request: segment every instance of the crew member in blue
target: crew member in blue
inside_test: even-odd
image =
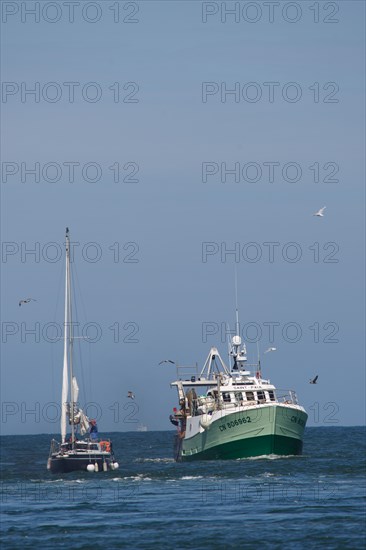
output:
[[[98,429],[97,427],[96,420],[93,419],[89,421],[90,427],[90,439],[97,440],[98,438]]]

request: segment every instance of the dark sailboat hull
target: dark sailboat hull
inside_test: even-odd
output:
[[[64,456],[54,456],[50,457],[48,465],[51,473],[70,473],[76,471],[87,471],[87,467],[90,465],[98,465],[97,471],[102,472],[107,468],[107,470],[113,469],[112,465],[114,462],[112,455],[103,455],[101,454],[92,456],[83,454],[84,455]]]

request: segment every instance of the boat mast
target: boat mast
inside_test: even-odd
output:
[[[237,268],[235,264],[235,298],[236,318],[236,335],[240,336],[239,312],[238,311],[238,293],[237,274]]]
[[[67,427],[67,415],[68,393],[68,376],[69,372],[68,361],[68,350],[69,328],[68,318],[69,314],[69,279],[68,272],[69,250],[69,243],[68,228],[66,228],[66,258],[65,281],[65,298],[64,321],[64,347],[63,370],[63,378],[62,387],[61,406],[62,410],[61,415],[61,435],[62,443],[65,442]]]
[[[261,367],[260,359],[259,344],[257,339],[257,370],[256,377],[258,378],[262,378]]]
[[[72,311],[72,302],[71,281],[70,258],[70,254],[69,231],[67,227],[66,232],[66,244],[67,242],[66,251],[67,273],[68,295],[68,320],[69,324],[68,337],[69,344],[68,348],[69,358],[70,387],[70,411],[71,433],[71,439],[72,445],[74,445],[75,439],[74,411],[74,395],[73,372],[73,341],[74,339],[73,334]]]
[[[231,355],[233,358],[233,365],[231,369],[233,371],[237,371],[242,370],[244,362],[247,360],[246,355],[246,349],[245,342],[242,347],[242,339],[240,335],[239,311],[238,306],[238,287],[237,272],[237,268],[235,265],[235,303],[236,317],[235,328],[236,334],[231,340]]]
[[[235,301],[236,321],[235,326],[236,334],[232,340],[233,347],[232,352],[234,364],[233,365],[233,370],[238,370],[237,359],[240,343],[241,345],[240,328],[239,320],[238,301],[238,289],[237,272],[237,268],[235,264]]]

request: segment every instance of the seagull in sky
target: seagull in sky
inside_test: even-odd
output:
[[[267,349],[264,353],[273,352],[271,351],[276,351],[276,348],[275,347],[271,347]]]
[[[318,379],[318,375],[316,375],[315,378],[310,380],[309,383],[312,384],[316,384]]]
[[[324,217],[324,211],[326,208],[326,206],[323,207],[313,214],[313,216],[322,217]]]
[[[165,363],[168,363],[175,364],[175,362],[171,360],[163,360],[158,364],[161,365]]]
[[[128,391],[127,398],[129,398],[134,399],[135,397],[134,393],[132,391]]]
[[[23,299],[19,301],[19,308],[22,304],[26,304],[32,301],[38,301],[32,298],[26,298],[28,299]]]

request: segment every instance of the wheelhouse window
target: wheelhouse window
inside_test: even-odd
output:
[[[273,390],[269,390],[268,393],[270,401],[275,401],[275,397],[274,392]]]
[[[231,398],[230,393],[226,392],[225,391],[222,395],[223,397],[223,401],[226,402],[231,402]]]
[[[236,402],[240,403],[241,402],[243,401],[243,397],[242,392],[235,392],[234,394]]]
[[[254,393],[250,391],[249,391],[247,392],[246,393],[246,397],[247,401],[254,401]]]
[[[263,391],[258,391],[257,394],[257,398],[259,402],[264,402],[266,401],[265,392]]]

